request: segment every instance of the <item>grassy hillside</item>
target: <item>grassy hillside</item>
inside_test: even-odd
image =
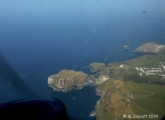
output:
[[[144,55],[142,56],[137,58],[130,61],[129,61],[128,65],[132,66],[133,67],[152,67],[150,66],[154,67],[157,67],[158,66],[157,63],[159,63],[161,61],[165,61],[165,52],[161,52],[163,53],[156,54],[150,55],[152,54]]]
[[[160,119],[165,113],[164,114],[165,104],[165,87],[155,84],[136,83],[134,82],[125,82],[121,80],[113,80],[109,79],[107,82],[102,85],[100,85],[97,89],[105,91],[105,94],[101,97],[97,103],[96,107],[96,111],[98,119],[101,120],[114,120],[123,119],[123,115],[126,114],[130,114],[133,116],[134,114],[138,115],[142,115],[146,114],[147,115],[151,114],[158,115],[158,118],[153,119],[161,120]],[[149,117],[148,119],[145,120],[149,120]]]
[[[148,116],[144,119],[146,120],[150,120],[149,116],[150,115],[152,115],[150,117],[155,117],[154,120],[160,120],[165,114],[165,87],[162,86],[165,82],[164,78],[158,75],[141,75],[136,71],[135,67],[158,67],[158,64],[161,60],[161,62],[165,62],[165,53],[159,53],[161,54],[153,55],[144,55],[138,58],[123,63],[129,66],[128,69],[120,66],[122,63],[114,65],[107,68],[100,72],[101,75],[104,75],[104,73],[109,74],[110,79],[103,83],[98,86],[97,90],[101,91],[104,93],[98,101],[96,107],[96,115],[98,120],[125,120],[129,119],[127,115],[131,115],[132,117],[136,114],[137,115],[146,115]],[[157,84],[152,84],[155,83]]]

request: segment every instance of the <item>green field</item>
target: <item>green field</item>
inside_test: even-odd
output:
[[[159,62],[161,61],[165,61],[165,53],[163,53],[165,52],[153,55],[144,55],[135,59],[134,59],[130,61],[129,61],[128,65],[132,66],[133,67],[157,67]]]
[[[161,115],[165,114],[164,109],[165,111],[165,100],[158,99],[146,98],[142,98],[140,99],[133,99],[132,101],[143,108],[149,111],[150,111],[150,113],[160,114]]]
[[[134,98],[130,98],[130,102],[129,103],[131,106],[134,113],[134,114],[138,115],[147,114],[147,115],[152,114],[156,114],[160,117],[159,118],[154,120],[159,120],[165,113],[165,87],[155,84],[150,84],[142,83],[130,82],[128,81],[123,83],[125,84],[117,90],[122,97],[123,97],[123,101],[127,99],[128,99],[127,94],[132,94]],[[115,91],[115,87],[113,83],[113,80],[109,80],[104,83],[105,84],[99,85],[98,89],[106,91],[106,90],[109,92],[105,92],[105,93],[99,100],[96,106],[96,112],[98,117],[100,117],[100,120],[107,120],[112,119],[110,120],[115,120],[115,118],[118,120],[119,119],[123,119],[121,115],[120,117],[115,117],[115,113],[113,106],[115,105],[110,103],[110,98],[111,94]],[[117,110],[116,113],[118,112]]]
[[[129,69],[125,69],[121,68],[118,63],[117,65],[112,66],[101,72],[104,73],[109,73],[109,79],[105,82],[102,84],[98,85],[97,90],[105,91],[104,92],[104,93],[98,101],[95,109],[97,118],[100,120],[128,120],[124,118],[123,119],[122,111],[124,115],[126,113],[127,113],[139,115],[149,115],[151,114],[158,115],[159,118],[154,118],[154,120],[160,120],[165,113],[165,87],[161,86],[165,83],[165,79],[158,75],[144,75],[140,76],[138,72],[135,69],[135,67],[158,67],[158,64],[161,60],[161,62],[165,62],[165,53],[159,53],[161,54],[153,55],[144,55],[138,58],[123,63],[130,66]],[[118,81],[122,81],[122,86],[120,83],[119,85]],[[112,97],[113,101],[118,100],[114,104],[112,101]],[[149,120],[152,118],[148,118],[144,120]],[[116,95],[114,98],[112,96],[113,96]]]

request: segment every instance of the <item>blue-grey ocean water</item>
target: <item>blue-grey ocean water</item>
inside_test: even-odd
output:
[[[126,0],[125,1],[119,0],[105,0],[101,1],[93,0],[73,1],[75,0],[65,1],[47,1],[41,0],[31,1],[31,0],[24,2],[18,0],[12,3],[11,1],[7,0],[6,1],[2,0],[0,6],[0,53],[3,54],[8,62],[21,77],[31,88],[34,91],[41,97],[49,97],[54,96],[64,101],[67,105],[69,114],[74,118],[78,120],[94,120],[94,117],[89,117],[89,113],[93,110],[99,97],[95,95],[95,87],[88,87],[78,91],[72,91],[67,93],[55,92],[50,88],[48,86],[47,81],[48,75],[57,74],[60,70],[65,69],[81,70],[87,73],[91,73],[83,66],[87,66],[93,62],[102,62],[109,63],[129,60],[140,56],[132,51],[138,46],[146,42],[155,42],[159,44],[165,44],[165,10],[163,6],[165,2],[161,0],[142,1],[134,0],[136,1]],[[16,99],[23,98],[12,88],[9,87],[12,85],[0,81],[0,102],[4,102]],[[124,50],[123,47],[126,43],[131,49],[129,50]]]

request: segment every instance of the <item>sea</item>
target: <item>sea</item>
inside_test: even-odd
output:
[[[13,1],[9,0],[0,0],[0,53],[9,65],[21,78],[30,88],[33,91],[42,98],[56,97],[61,100],[67,105],[68,113],[74,120],[95,120],[96,118],[89,115],[95,108],[97,101],[100,97],[96,95],[95,91],[96,87],[89,86],[81,90],[73,90],[66,93],[53,91],[48,85],[47,80],[50,75],[57,74],[60,70],[65,69],[80,71],[90,74],[93,74],[85,67],[93,62],[110,63],[129,60],[136,58],[143,54],[137,54],[133,52],[136,47],[147,42],[155,42],[158,44],[165,44],[165,9],[163,5],[165,1],[161,0],[145,0],[141,1],[137,0],[80,0],[71,0],[67,1],[61,0],[35,0],[37,1],[29,0],[22,1],[18,0]],[[1,78],[0,83],[0,103],[2,103],[13,100],[25,98],[26,93],[23,94],[20,92],[23,86],[17,86],[17,88],[13,87],[12,82],[8,83],[5,79]],[[124,50],[122,46],[127,45],[132,49],[128,50]]]

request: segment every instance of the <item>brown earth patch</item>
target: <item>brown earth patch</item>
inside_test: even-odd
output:
[[[117,89],[121,88],[124,84],[125,83],[121,80],[113,80],[113,82],[115,86]]]
[[[114,109],[116,113],[117,118],[118,117],[122,116],[126,107],[126,102],[123,101],[119,101],[114,104]]]
[[[110,99],[110,103],[112,103],[112,104],[118,101],[122,100],[122,96],[120,95],[116,92],[114,92],[113,94],[112,92]]]
[[[126,110],[125,108],[124,114],[129,115],[134,115],[134,113],[130,104],[129,103],[126,107]]]

